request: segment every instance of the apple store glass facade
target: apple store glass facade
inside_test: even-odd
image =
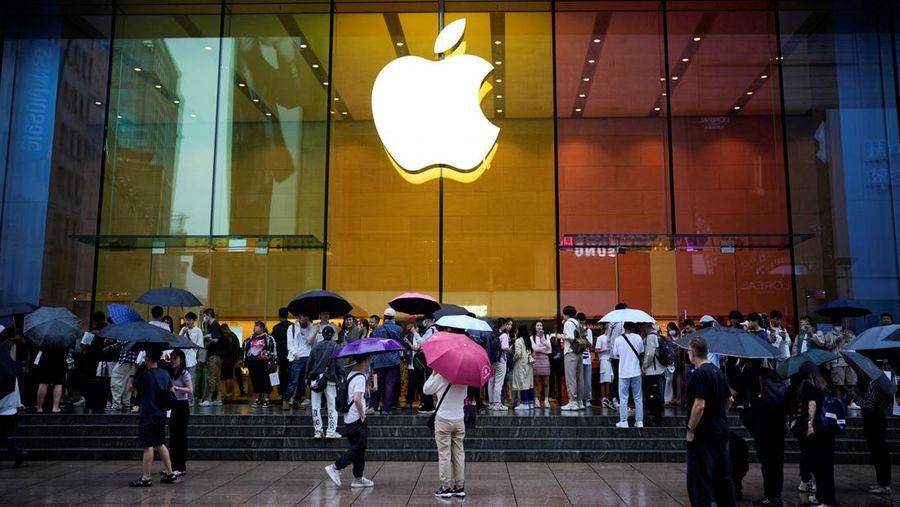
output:
[[[900,21],[900,1],[445,1],[444,23],[466,18],[465,51],[493,64],[481,110],[502,131],[489,170],[468,184],[446,178],[411,184],[393,167],[375,130],[370,99],[374,80],[386,63],[409,54],[430,59],[440,21],[438,2],[170,0],[12,2],[2,13],[0,77],[0,303],[23,301],[69,307],[83,316],[112,302],[129,302],[152,286],[186,287],[230,320],[273,319],[278,308],[304,290],[325,288],[347,296],[359,314],[380,313],[388,299],[402,291],[424,292],[490,316],[550,317],[565,303],[599,316],[620,300],[664,318],[781,309],[791,321],[833,298],[860,299],[874,311],[900,313],[900,139],[897,111]]]

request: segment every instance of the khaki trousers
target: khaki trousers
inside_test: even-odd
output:
[[[222,399],[222,394],[219,389],[222,362],[220,356],[209,356],[207,360],[207,400],[212,401],[216,401]]]
[[[465,428],[464,419],[453,421],[447,420],[437,416],[435,420],[435,437],[438,453],[440,482],[443,489],[462,488],[465,482],[465,455],[463,442],[465,435]]]
[[[565,374],[568,393],[568,398],[570,403],[578,402],[582,402],[584,398],[584,385],[582,355],[570,352],[565,354],[564,358]]]

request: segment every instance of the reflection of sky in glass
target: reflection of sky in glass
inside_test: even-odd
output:
[[[215,142],[216,93],[218,60],[218,38],[168,38],[163,41],[171,53],[180,76],[177,93],[181,101],[179,115],[179,133],[176,156],[175,184],[172,209],[174,226],[179,215],[184,215],[183,231],[189,234],[205,234],[209,232],[212,189],[213,158]],[[173,235],[181,232],[173,229]]]

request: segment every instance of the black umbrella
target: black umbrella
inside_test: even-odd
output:
[[[756,335],[742,329],[729,328],[716,326],[701,329],[676,341],[677,345],[685,349],[689,348],[690,340],[695,337],[703,337],[707,342],[709,352],[725,356],[743,358],[773,358],[779,356],[779,351],[774,347],[760,338]]]
[[[864,375],[870,379],[875,381],[877,386],[889,397],[893,397],[896,391],[896,386],[884,373],[884,371],[868,358],[856,352],[848,351],[841,351],[840,354],[845,360],[849,364],[854,367]]]
[[[327,312],[333,316],[338,316],[350,313],[353,307],[348,301],[341,296],[332,292],[321,290],[314,290],[305,292],[294,299],[290,302],[287,308],[295,316],[304,315],[311,317],[316,317],[323,312]]]
[[[38,306],[27,302],[19,302],[0,305],[0,317],[4,317],[27,314],[32,312],[38,308]]]
[[[184,289],[169,287],[163,287],[149,290],[137,298],[134,302],[143,304],[164,306],[191,307],[201,306],[202,304],[197,297],[190,292]]]
[[[81,331],[82,321],[66,308],[50,307],[42,307],[25,316],[23,333],[42,348],[66,348],[72,345]]]
[[[840,299],[831,301],[816,310],[816,313],[823,316],[833,318],[839,318],[860,317],[868,315],[872,312],[858,301],[850,299]]]
[[[475,315],[462,306],[446,303],[445,304],[441,304],[441,308],[433,313],[436,320],[446,316],[458,316],[467,315],[471,317],[475,317]]]
[[[127,346],[128,350],[137,350],[160,349],[158,350],[196,348],[196,344],[182,336],[174,334],[163,328],[142,321],[140,322],[127,322],[119,324],[110,324],[98,332],[98,336],[132,343]]]
[[[412,315],[424,315],[431,314],[439,310],[442,306],[433,298],[425,294],[415,293],[404,293],[392,299],[388,304],[391,308],[397,311]]]
[[[4,397],[15,390],[15,384],[17,379],[16,374],[17,369],[15,363],[11,357],[8,349],[4,346],[0,346],[0,398]]]
[[[816,347],[811,347],[805,352],[791,357],[777,365],[776,370],[783,378],[788,378],[793,376],[800,372],[802,365],[807,362],[811,362],[818,366],[838,359],[838,355],[832,352]]]

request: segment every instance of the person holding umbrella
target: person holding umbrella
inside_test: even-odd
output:
[[[827,384],[816,364],[810,361],[801,365],[797,380],[800,404],[798,411],[802,424],[796,425],[796,434],[800,440],[801,455],[805,449],[808,454],[807,462],[815,479],[814,485],[807,481],[801,482],[799,490],[816,493],[809,496],[809,501],[816,505],[838,505],[835,495],[834,472],[835,434],[824,432],[817,422],[820,420]],[[802,475],[801,465],[801,479],[805,479]]]
[[[855,352],[844,351],[840,354],[853,369],[862,377],[869,379],[864,394],[855,401],[861,406],[863,423],[863,429],[866,441],[876,473],[877,484],[869,487],[866,492],[875,495],[890,496],[892,492],[891,485],[891,457],[886,441],[887,418],[893,405],[893,397],[896,393],[896,386],[884,374],[880,367],[865,356]]]
[[[252,390],[256,400],[251,401],[251,406],[256,407],[268,408],[272,386],[268,374],[273,371],[277,352],[274,338],[268,334],[265,323],[261,321],[255,321],[253,336],[246,340],[244,344],[243,363],[249,370],[252,386]]]
[[[434,493],[437,498],[465,497],[465,457],[463,441],[465,436],[464,405],[467,394],[467,385],[480,389],[494,373],[486,350],[464,335],[445,332],[438,332],[422,345],[428,365],[434,372],[426,382],[424,390],[426,394],[432,394],[439,397],[436,412],[433,416],[435,436],[439,458],[439,475],[442,486]]]
[[[37,367],[37,380],[38,384],[36,413],[42,413],[45,404],[48,391],[52,389],[52,413],[61,413],[60,405],[67,372],[67,349],[59,348],[42,348],[38,353],[34,361]]]

